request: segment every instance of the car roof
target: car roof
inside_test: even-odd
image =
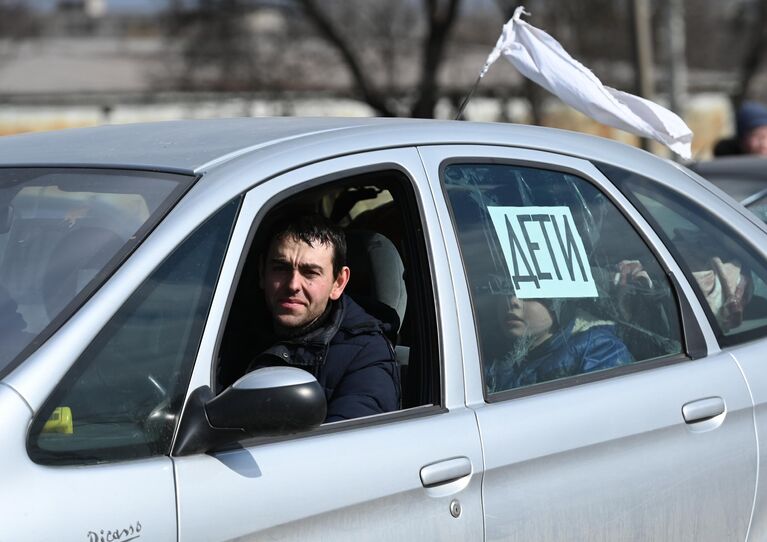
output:
[[[47,166],[120,167],[198,174],[248,153],[264,154],[258,151],[305,151],[312,146],[316,157],[320,156],[318,145],[326,156],[401,146],[444,144],[483,144],[516,146],[592,158],[614,163],[632,162],[646,152],[603,138],[548,128],[508,124],[414,119],[352,118],[308,118],[280,117],[276,118],[240,118],[173,121],[137,124],[111,125],[0,137],[0,167]]]

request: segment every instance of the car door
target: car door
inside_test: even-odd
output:
[[[698,183],[691,183],[682,191],[673,183],[649,183],[639,174],[602,166],[609,179],[616,179],[621,188],[653,221],[693,286],[720,345],[732,354],[748,383],[755,410],[754,420],[759,439],[760,467],[765,463],[765,450],[767,390],[765,383],[764,354],[767,337],[767,259],[764,249],[767,243],[765,231],[737,209],[722,204],[709,188]],[[761,540],[767,536],[767,505],[764,469],[760,468],[758,484],[749,535],[751,540]],[[706,248],[703,259],[696,239],[705,238]]]
[[[438,209],[450,255],[463,337],[478,348],[465,359],[468,404],[475,408],[482,438],[486,468],[482,486],[487,540],[743,540],[748,530],[756,476],[756,444],[750,394],[737,364],[729,353],[720,351],[702,310],[682,272],[647,223],[594,165],[584,160],[537,151],[466,146],[420,148],[433,187],[443,187]],[[512,335],[521,322],[503,306],[521,297],[528,307],[545,307],[549,320],[547,336],[534,330],[530,319],[525,335]]]
[[[415,149],[395,149],[336,158],[291,171],[253,188],[245,197],[204,334],[190,389],[207,385],[216,390],[216,364],[221,338],[233,324],[234,304],[249,280],[246,262],[249,255],[257,261],[257,240],[260,234],[259,227],[274,205],[298,197],[313,201],[311,189],[327,188],[328,198],[347,185],[350,179],[369,173],[380,177],[387,172],[402,178],[409,187],[412,218],[418,226],[406,232],[407,237],[422,236],[425,275],[412,281],[433,288],[433,297],[419,306],[425,311],[416,318],[427,322],[429,313],[436,314],[433,329],[425,327],[425,341],[430,334],[438,341],[433,360],[439,400],[390,413],[325,425],[313,432],[281,438],[245,441],[226,450],[174,457],[181,541],[246,539],[305,540],[412,539],[466,540],[483,538],[483,523],[480,489],[482,458],[474,412],[464,405],[462,349],[444,245],[421,164]],[[410,290],[408,304],[415,298]],[[259,333],[255,324],[250,333]]]

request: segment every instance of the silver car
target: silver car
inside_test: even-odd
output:
[[[713,160],[703,161],[692,164],[690,168],[720,188],[738,201],[763,220],[767,222],[767,160],[764,156],[748,155],[736,155],[717,158]]]
[[[253,540],[764,540],[767,531],[767,228],[733,200],[686,168],[609,140],[537,127],[396,119],[233,119],[103,127],[0,138],[0,421],[0,541]],[[255,338],[270,327],[257,281],[267,225],[278,216],[318,212],[346,230],[352,274],[347,293],[387,307],[399,331],[392,337],[402,377],[401,408],[395,412],[324,424],[325,399],[311,374],[287,366],[247,372]]]

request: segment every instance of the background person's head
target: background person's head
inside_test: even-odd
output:
[[[767,107],[757,102],[750,101],[742,103],[737,112],[736,119],[737,137],[743,152],[747,154],[767,155]]]
[[[265,302],[273,318],[276,330],[293,330],[309,326],[323,315],[330,301],[339,299],[349,279],[350,272],[346,264],[346,243],[343,231],[321,216],[316,214],[276,222],[271,229],[268,250],[262,262],[260,281],[260,286],[264,290]]]

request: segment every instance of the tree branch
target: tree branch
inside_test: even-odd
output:
[[[319,31],[332,46],[337,50],[346,66],[350,71],[356,87],[365,102],[384,116],[396,116],[395,112],[385,103],[384,96],[375,90],[362,68],[350,45],[346,42],[336,30],[325,13],[317,4],[315,0],[298,0],[310,20],[315,24]]]
[[[433,117],[437,99],[437,82],[438,70],[443,58],[446,42],[455,20],[461,0],[447,0],[446,5],[437,0],[425,0],[425,7],[427,12],[428,32],[423,48],[420,85],[418,97],[411,110],[411,116],[422,118]]]

